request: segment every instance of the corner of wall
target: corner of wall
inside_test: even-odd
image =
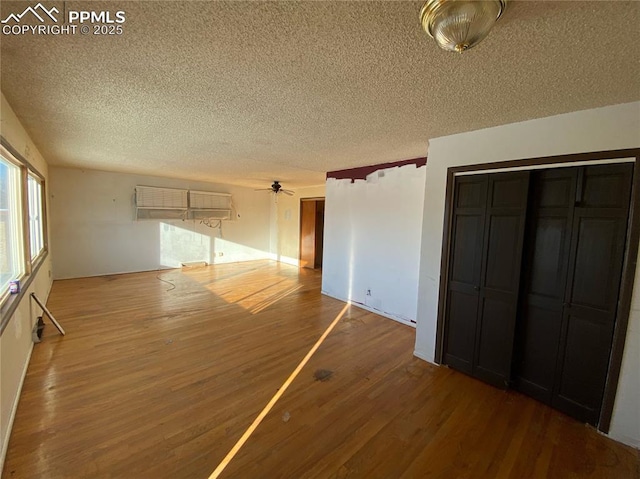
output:
[[[434,358],[433,355],[430,355],[423,351],[421,351],[417,349],[415,349],[413,355],[418,358],[427,362],[433,365],[440,366],[440,365],[436,363]]]

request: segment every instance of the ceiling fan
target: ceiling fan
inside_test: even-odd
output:
[[[295,191],[284,189],[283,189],[278,180],[274,180],[270,188],[262,189],[258,189],[254,191],[270,191],[274,193],[274,194],[283,193],[289,196],[293,196],[294,192]]]

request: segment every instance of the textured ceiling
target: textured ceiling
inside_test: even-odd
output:
[[[279,178],[287,188],[322,183],[326,171],[425,156],[429,138],[595,107],[640,100],[640,2],[513,1],[485,42],[461,56],[439,50],[420,28],[418,14],[421,3],[396,1],[376,2],[166,2],[67,2],[66,10],[123,10],[127,13],[122,36],[67,35],[1,35],[1,86],[4,94],[49,164],[187,178],[257,187]],[[2,18],[35,3],[1,2]],[[44,2],[46,7],[66,8],[62,2]]]

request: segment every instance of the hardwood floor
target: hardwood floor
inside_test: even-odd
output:
[[[44,341],[34,347],[8,450],[2,478],[207,478],[345,305],[320,294],[320,273],[265,261],[192,269],[56,281],[47,305],[68,332],[64,339],[47,323]],[[220,477],[225,478],[412,478],[543,477],[638,478],[639,452],[600,435],[596,431],[518,393],[499,390],[447,368],[433,366],[412,356],[415,330],[352,306]]]

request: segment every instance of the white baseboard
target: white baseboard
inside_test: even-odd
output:
[[[416,350],[414,350],[413,355],[418,358],[436,366],[440,366],[441,365],[435,362],[434,362],[433,358],[428,357],[422,353]]]
[[[633,438],[623,434],[610,433],[612,432],[610,430],[608,434],[600,433],[603,435],[612,439],[616,441],[632,447],[636,449],[640,449],[640,442],[637,438]]]
[[[24,365],[21,378],[12,408],[8,426],[6,433],[6,437],[3,438],[2,446],[2,450],[0,453],[0,475],[2,474],[10,437],[20,398],[22,389],[30,361],[31,356],[34,344],[32,341],[31,343],[27,358]],[[29,331],[29,336],[31,336],[31,331]]]
[[[2,447],[0,451],[0,475],[2,475],[12,429],[21,395],[23,385],[25,380],[34,346],[31,336],[32,333],[30,329],[28,333],[30,340],[30,346],[26,360],[24,364],[20,380],[12,406],[11,413],[9,418],[8,425],[5,435],[2,439]],[[43,300],[45,305],[52,288],[53,279],[49,278]],[[35,325],[29,320],[29,324],[33,327]],[[32,290],[36,288],[32,285]]]
[[[276,261],[294,266],[299,266],[299,260],[292,258],[284,256],[279,256]]]
[[[364,304],[358,302],[354,302],[348,299],[336,296],[327,292],[323,290],[320,292],[325,295],[344,302],[350,302],[350,304],[359,308],[373,313],[387,318],[408,326],[415,328],[416,324],[404,319],[374,308],[368,306]]]

